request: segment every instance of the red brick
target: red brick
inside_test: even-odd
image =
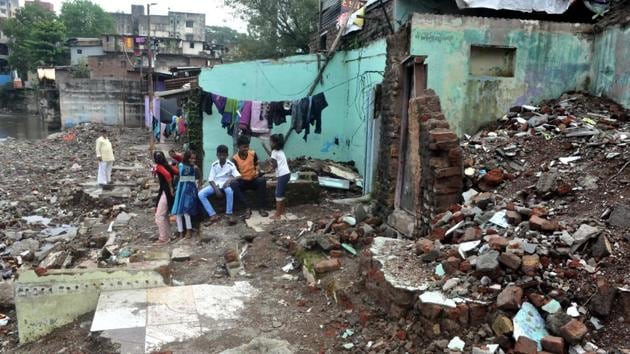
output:
[[[472,268],[472,264],[469,261],[465,260],[461,262],[459,267],[460,271],[465,273],[469,272]]]
[[[333,271],[340,269],[341,265],[341,263],[339,259],[335,258],[333,259],[322,260],[315,263],[314,268],[317,273],[323,273]]]
[[[460,211],[458,211],[453,214],[451,222],[454,224],[456,224],[464,220],[465,218],[464,214]]]
[[[518,339],[514,348],[514,353],[517,354],[537,354],[537,342],[531,339],[524,336],[520,336]]]
[[[560,333],[565,340],[570,344],[574,345],[579,343],[584,336],[588,331],[587,327],[581,322],[574,319],[569,322],[560,328]]]
[[[336,258],[342,258],[343,256],[343,252],[340,250],[331,250],[329,253],[330,256]]]
[[[466,229],[465,228],[464,235],[460,238],[459,242],[463,242],[479,240],[482,238],[482,230],[478,227],[470,227]]]
[[[528,295],[529,300],[531,301],[533,305],[539,308],[545,305],[547,301],[543,295],[535,293],[532,293]]]
[[[438,305],[434,304],[433,304],[424,303],[419,305],[419,310],[422,316],[430,320],[436,319],[442,312],[442,307]]]
[[[495,186],[495,187],[499,185],[503,182],[504,178],[503,170],[499,169],[493,169],[489,171],[482,177],[482,180],[486,183],[491,186]]]
[[[453,274],[459,270],[459,267],[461,262],[459,258],[457,257],[450,257],[444,261],[443,260],[442,265],[446,274]]]
[[[485,305],[473,303],[469,305],[470,323],[472,325],[477,325],[485,322],[486,317],[487,313],[487,308]]]
[[[496,304],[499,309],[506,310],[518,310],[522,301],[523,293],[522,287],[514,286],[508,286],[498,295]]]
[[[461,178],[462,173],[461,168],[457,167],[451,167],[447,168],[435,169],[434,172],[436,178],[443,178],[447,177],[458,176]]]
[[[513,253],[506,253],[504,252],[499,256],[498,261],[505,266],[513,270],[516,270],[520,268],[522,262],[520,257],[517,255]]]
[[[453,164],[457,164],[455,165],[461,166],[463,153],[461,148],[459,147],[455,147],[457,148],[450,149],[448,153],[448,160]],[[460,170],[460,175],[462,172],[460,168]]]
[[[558,354],[565,354],[565,342],[562,337],[548,336],[543,337],[541,342],[543,349],[551,353]]]
[[[533,213],[529,220],[529,225],[530,229],[540,231],[546,231],[551,232],[559,229],[559,225],[555,222],[545,219]]]
[[[488,245],[493,249],[498,250],[502,250],[507,246],[509,242],[507,238],[496,235],[491,235],[488,241]]]
[[[521,215],[517,212],[516,211],[508,210],[506,213],[506,217],[509,223],[513,225],[517,225],[521,223],[522,219]]]

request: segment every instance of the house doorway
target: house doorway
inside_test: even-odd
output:
[[[403,211],[415,217],[419,211],[421,201],[420,190],[420,161],[419,136],[410,136],[409,131],[410,124],[419,124],[419,122],[409,122],[409,117],[408,112],[410,100],[420,95],[427,87],[427,67],[425,61],[426,57],[420,56],[411,56],[402,62],[402,94],[402,103],[399,160],[399,164],[396,188],[395,203],[395,209]]]

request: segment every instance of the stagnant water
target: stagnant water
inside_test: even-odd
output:
[[[0,113],[0,139],[11,137],[16,139],[29,140],[35,140],[45,138],[54,131],[48,129],[47,124],[40,116],[19,112],[11,112],[9,113]]]

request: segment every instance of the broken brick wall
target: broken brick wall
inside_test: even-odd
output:
[[[380,149],[377,164],[377,172],[374,182],[374,198],[376,202],[375,209],[376,213],[385,219],[394,209],[394,205],[400,153],[400,135],[403,105],[402,107],[403,68],[401,64],[409,54],[409,42],[410,30],[406,27],[387,38],[387,54],[386,65],[382,87],[382,123],[380,139]]]
[[[415,152],[409,161],[405,161],[405,167],[413,173],[413,182],[421,184],[416,197],[416,208],[417,212],[414,235],[409,236],[427,235],[430,231],[431,218],[459,201],[463,187],[463,174],[462,155],[455,132],[451,129],[442,112],[439,98],[433,90],[423,90],[409,103],[408,148]],[[387,58],[383,86],[383,117],[379,157],[377,164],[377,173],[374,183],[375,212],[385,220],[394,211],[399,163],[401,156],[401,128],[403,108],[403,62],[409,55],[409,28],[405,28],[387,38]]]
[[[419,215],[416,216],[418,228],[416,234],[422,236],[429,235],[433,218],[439,213],[446,211],[453,205],[460,201],[463,188],[463,171],[462,152],[457,135],[450,127],[441,109],[440,100],[432,89],[422,91],[420,95],[410,100],[409,107],[409,148],[419,147],[420,164],[419,179],[420,186],[416,210]],[[418,126],[419,134],[416,130],[414,126]],[[414,161],[407,161],[407,166]],[[412,143],[419,140],[419,144]]]

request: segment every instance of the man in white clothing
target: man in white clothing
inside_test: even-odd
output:
[[[111,183],[111,176],[113,164],[114,160],[115,160],[111,143],[107,136],[107,131],[103,128],[101,131],[101,135],[96,141],[96,155],[99,162],[98,166],[97,183],[102,186],[107,185]]]

